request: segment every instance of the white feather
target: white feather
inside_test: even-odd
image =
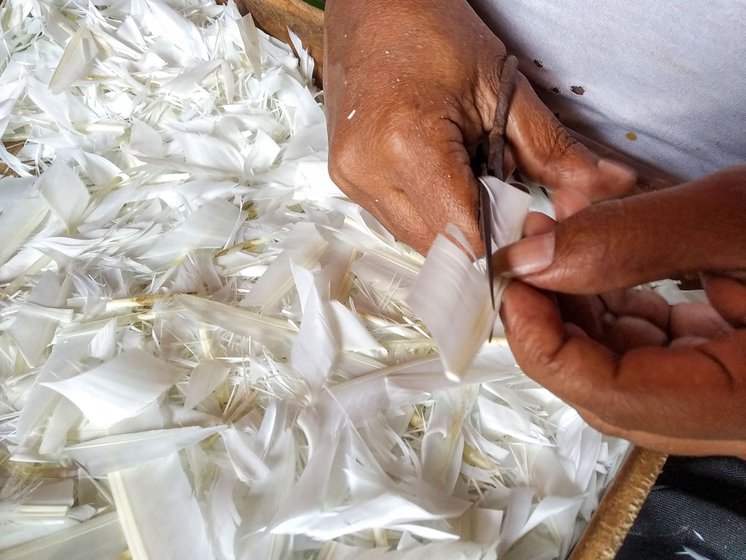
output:
[[[93,36],[88,28],[80,26],[72,36],[49,84],[49,88],[52,93],[58,94],[74,83],[86,77],[91,64],[99,52]]]
[[[144,255],[145,259],[151,259],[155,262],[161,262],[168,257],[173,257],[182,253],[187,250],[200,247],[219,248],[231,245],[236,230],[242,223],[244,216],[240,210],[233,205],[221,199],[216,199],[206,204],[189,217],[176,229],[160,237]]]
[[[226,380],[230,369],[218,361],[212,360],[213,361],[202,362],[193,369],[190,375],[185,397],[184,407],[188,409],[193,408],[203,401],[206,398]]]
[[[70,287],[68,279],[61,279],[51,272],[42,275],[39,282],[30,293],[29,301],[37,306],[20,310],[12,324],[7,330],[8,334],[15,342],[27,363],[32,366],[37,366],[46,352],[48,344],[52,341],[59,317],[50,316],[37,313],[37,309],[46,307],[55,308],[62,307],[66,302]]]
[[[420,316],[438,343],[447,375],[454,381],[462,381],[466,370],[479,348],[486,340],[496,316],[496,311],[491,306],[489,288],[486,277],[469,259],[460,248],[443,236],[439,236],[433,244],[418,279],[410,291],[407,300],[412,309]]]
[[[239,480],[248,484],[256,480],[261,480],[269,475],[269,470],[267,466],[258,455],[254,448],[256,444],[249,435],[241,431],[234,427],[229,427],[221,432],[227,452],[229,458],[234,468],[235,473]]]
[[[16,200],[12,212],[5,210],[0,215],[0,238],[4,239],[3,245],[0,249],[0,263],[5,263],[19,248],[41,223],[49,213],[49,207],[43,200],[35,198]]]
[[[199,320],[207,324],[215,325],[228,331],[248,338],[256,337],[265,344],[284,343],[294,338],[299,330],[287,321],[261,315],[242,308],[200,298],[193,296],[181,295],[175,297],[175,300]]]
[[[491,215],[494,222],[491,229],[495,250],[520,239],[523,224],[533,197],[521,189],[513,186],[492,176],[483,176],[478,179],[488,191],[492,204]]]
[[[62,160],[55,160],[52,166],[48,168],[40,178],[37,186],[41,195],[47,202],[54,213],[62,220],[69,231],[74,230],[87,209],[90,200],[90,196],[85,186],[75,172]]]
[[[310,83],[313,78],[314,62],[307,49],[304,49],[300,38],[292,29],[288,29],[288,34],[297,56],[299,60],[299,66],[302,76]]]
[[[253,19],[249,13],[238,22],[238,25],[243,43],[244,50],[249,60],[254,73],[258,79],[262,79],[262,54],[258,32],[254,23]]]
[[[157,399],[176,382],[181,374],[179,370],[141,350],[130,350],[101,365],[74,377],[62,381],[42,383],[43,385],[60,393],[78,406],[92,424],[99,427],[107,427],[122,420],[136,415]]]
[[[178,454],[174,454],[109,474],[108,478],[130,551],[134,560],[153,560],[165,558],[213,558],[212,547],[208,539],[206,524],[194,495],[191,485],[183,468]]]
[[[114,471],[131,467],[174,453],[184,448],[201,441],[220,430],[220,427],[204,427],[189,426],[185,427],[138,432],[107,436],[68,446],[62,452],[80,464],[93,476],[103,476]]]
[[[181,148],[180,152],[189,164],[226,175],[239,177],[244,174],[244,159],[237,149],[223,141],[210,135],[181,132],[176,132],[173,139]]]
[[[509,407],[497,403],[481,395],[477,402],[481,425],[486,434],[495,437],[499,434],[503,436],[509,436],[515,438],[519,441],[530,443],[547,444],[548,442],[538,426],[528,421]]]
[[[364,326],[357,315],[338,301],[329,301],[331,323],[336,339],[343,350],[351,352],[358,352],[377,360],[385,360],[387,356],[387,350],[370,333]]]
[[[424,480],[447,491],[452,492],[456,484],[462,461],[464,446],[463,424],[470,413],[476,393],[476,386],[468,386],[462,389],[452,389],[439,395],[431,409],[426,429],[422,441],[422,475]]]
[[[325,382],[331,371],[334,362],[339,351],[338,343],[335,339],[330,318],[330,308],[328,300],[328,286],[322,291],[316,284],[313,274],[306,269],[291,264],[291,268],[299,295],[303,314],[298,335],[293,344],[291,352],[291,363],[301,376],[306,379],[314,391],[318,390]]]
[[[291,233],[297,234],[298,243],[289,242],[285,253],[274,261],[253,287],[243,302],[247,306],[270,310],[293,286],[291,263],[303,268],[310,269],[317,263],[329,243],[319,235],[315,227],[308,224],[300,223],[295,225]]]
[[[59,457],[67,439],[67,433],[81,418],[80,412],[73,404],[66,400],[60,399],[53,413],[49,416],[48,423],[39,447],[39,453],[42,455],[50,455],[54,457]]]
[[[86,560],[92,557],[101,558],[115,558],[126,550],[127,545],[122,532],[119,518],[116,512],[108,512],[82,523],[76,523],[72,522],[58,526],[58,530],[53,533],[2,551],[3,560],[43,560],[51,558],[64,558],[68,560]]]

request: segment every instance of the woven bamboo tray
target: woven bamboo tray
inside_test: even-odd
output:
[[[569,560],[612,560],[616,554],[639,512],[666,459],[666,455],[641,448],[633,448],[608,489],[590,523],[570,555]],[[283,41],[288,39],[287,28],[292,29],[301,39],[317,63],[315,76],[321,85],[324,64],[323,11],[313,7],[300,0],[238,0],[237,4],[242,13],[250,12],[259,28]],[[643,191],[655,190],[676,184],[676,179],[631,159],[624,155],[599,145],[584,137],[576,135],[578,139],[604,155],[616,158],[634,167],[638,172],[638,190]]]

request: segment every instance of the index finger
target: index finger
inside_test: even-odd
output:
[[[513,282],[505,291],[501,313],[512,349],[518,362],[528,375],[580,411],[587,419],[605,431],[636,441],[676,450],[675,441],[686,441],[688,450],[692,440],[702,441],[705,448],[712,452],[712,443],[722,453],[746,455],[746,331],[736,331],[728,336],[694,348],[671,348],[649,347],[637,349],[618,355],[588,337],[572,335],[566,328],[557,308],[549,297],[520,282]]]

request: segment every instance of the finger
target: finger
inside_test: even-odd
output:
[[[634,316],[645,320],[657,326],[661,330],[666,332],[669,328],[669,323],[671,307],[664,299],[650,290],[644,289],[623,289],[601,294],[600,297],[608,311],[618,316]]]
[[[576,410],[587,423],[602,433],[626,439],[638,446],[659,451],[664,453],[685,456],[731,455],[746,459],[746,442],[723,439],[705,440],[694,438],[667,436],[642,430],[628,430],[620,428],[603,420],[602,417],[582,407],[575,406]]]
[[[617,317],[607,313],[604,317],[604,335],[600,342],[618,354],[622,354],[637,348],[667,346],[669,341],[667,333],[655,325],[641,318],[632,316],[625,316]]]
[[[565,328],[569,335],[573,336],[584,337],[590,336],[579,326],[573,323],[569,322],[564,322]]]
[[[545,214],[540,212],[530,212],[526,217],[523,226],[523,236],[532,236],[550,232],[556,224],[556,221]]]
[[[746,286],[742,280],[715,273],[706,273],[701,275],[703,286],[706,291],[709,300],[712,306],[718,311],[720,315],[734,327],[746,327]]]
[[[693,336],[684,336],[671,340],[669,346],[673,348],[679,347],[683,347],[698,346],[705,343],[710,339],[706,338]]]
[[[563,321],[572,323],[578,325],[587,335],[596,340],[602,340],[604,333],[604,324],[602,318],[606,310],[602,300],[595,296],[557,294],[556,298]]]
[[[552,113],[538,98],[525,78],[519,75],[510,109],[506,134],[519,168],[531,179],[553,189],[573,188],[593,200],[615,196],[628,191],[634,184],[636,176],[632,170],[621,164],[597,156],[570,136]]]
[[[504,148],[503,161],[503,170],[502,168],[503,176],[506,178],[513,174],[516,168],[516,164],[511,147],[507,143]]]
[[[673,338],[692,337],[703,339],[710,339],[721,338],[733,332],[733,327],[709,304],[702,302],[689,302],[675,305],[671,307],[670,325],[669,330]]]
[[[703,270],[734,270],[746,268],[746,254],[741,243],[734,241],[743,239],[746,210],[746,166],[732,168],[675,188],[597,204],[559,223],[551,233],[524,239],[495,253],[493,260],[494,270],[521,276],[524,281],[541,288],[571,293],[601,293],[650,281]]]
[[[511,348],[518,362],[528,375],[570,404],[591,412],[624,435],[643,432],[666,437],[711,440],[746,440],[746,412],[743,407],[746,393],[746,331],[735,332],[724,339],[693,348],[640,348],[618,356],[593,340],[572,335],[566,331],[557,308],[547,296],[521,282],[512,282],[505,291],[501,314]]]
[[[590,206],[591,202],[587,196],[576,190],[568,187],[552,192],[552,203],[554,207],[557,221],[562,221],[574,214]]]
[[[605,345],[615,352],[620,353],[643,346],[658,346],[667,345],[669,338],[667,333],[668,321],[668,305],[665,310],[665,320],[657,314],[645,312],[641,315],[623,313],[628,309],[637,312],[637,304],[631,304],[626,307],[619,303],[610,308],[605,302],[605,297],[568,295],[558,295],[557,299],[562,319],[578,325],[593,339]],[[613,296],[609,299],[622,301],[621,296]]]

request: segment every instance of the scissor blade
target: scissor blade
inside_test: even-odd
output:
[[[481,231],[485,248],[486,263],[488,280],[492,305],[495,309],[494,286],[494,271],[491,258],[492,254],[492,227],[493,223],[492,216],[491,198],[487,187],[479,181],[480,189],[480,211]]]

